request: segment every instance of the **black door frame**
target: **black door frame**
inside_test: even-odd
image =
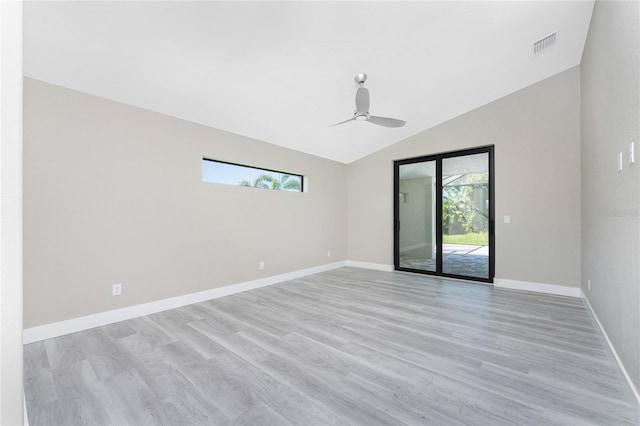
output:
[[[410,272],[489,283],[493,283],[495,272],[495,209],[494,145],[490,145],[473,148],[447,152],[399,160],[394,160],[394,270]],[[489,277],[484,278],[442,273],[443,254],[442,249],[442,159],[469,155],[487,152],[489,159],[489,183],[488,187],[489,197]],[[436,271],[432,271],[400,267],[399,240],[400,236],[399,193],[399,170],[402,165],[428,161],[436,161],[436,244],[438,248],[436,259]]]

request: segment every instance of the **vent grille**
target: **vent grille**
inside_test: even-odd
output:
[[[557,32],[553,32],[553,33],[533,43],[533,52],[534,56],[540,55],[540,54],[544,53],[549,50],[555,45]]]

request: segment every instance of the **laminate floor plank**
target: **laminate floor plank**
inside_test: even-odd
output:
[[[347,267],[31,344],[24,347],[24,382],[29,424],[33,425],[289,425],[639,425],[640,408],[595,321],[581,299],[517,291],[405,273],[377,271]]]
[[[147,344],[145,340],[137,336],[129,336],[120,340],[117,344],[120,349],[128,357],[128,362],[122,364],[130,370],[133,370],[155,395],[159,399],[163,399],[170,396],[175,393],[181,392],[187,382],[186,378],[165,359],[162,349],[165,347],[157,347]]]
[[[215,325],[205,321],[198,321],[190,324],[190,326],[202,333],[205,336],[226,349],[227,351],[232,352],[244,359],[257,362],[264,360],[270,353],[262,348],[243,338],[236,333],[232,333],[218,330]]]
[[[25,388],[36,389],[40,391],[26,394],[25,397],[30,399],[25,403],[29,406],[43,406],[56,400],[56,395],[55,386],[44,342],[37,342],[31,345],[31,351],[25,352],[23,364]]]
[[[231,371],[238,382],[244,383],[243,388],[249,392],[254,400],[261,401],[258,405],[262,404],[269,408],[280,417],[295,425],[321,425],[339,423],[337,419],[302,394],[289,386],[278,381],[260,367],[262,360],[255,365],[251,362],[247,363],[245,359],[241,359],[232,354],[228,356],[219,358],[220,362],[224,363],[227,371]]]
[[[147,341],[148,344],[155,346],[164,345],[178,341],[178,338],[172,335],[148,317],[140,317],[129,320],[131,326],[136,332],[137,336]]]
[[[425,424],[455,426],[465,424],[459,419],[446,414],[451,412],[434,401],[424,397],[416,398],[415,388],[411,390],[399,389],[395,387],[382,386],[377,383],[371,382],[355,374],[350,374],[342,381],[345,392],[355,398],[361,399],[371,406],[380,407],[390,415],[409,425]]]
[[[232,420],[225,422],[223,426],[241,426],[264,425],[271,425],[275,424],[282,425],[294,425],[281,416],[268,406],[262,403],[259,403],[242,415]]]
[[[64,368],[51,370],[56,392],[56,400],[49,405],[54,409],[40,417],[48,420],[43,424],[84,424],[88,425],[109,423],[108,407],[111,403],[110,396],[105,388],[104,383],[97,379],[87,359],[69,364],[65,364]]]
[[[294,363],[289,360],[285,360],[273,355],[262,363],[263,368],[279,380],[288,384],[323,407],[329,412],[341,419],[337,424],[354,425],[403,425],[401,421],[385,413],[376,407],[367,404],[358,398],[354,398],[342,391],[342,387],[327,383],[326,376],[319,377],[306,371],[301,363]]]
[[[157,400],[154,396],[152,392],[135,370],[129,370],[116,375],[102,382],[110,397],[111,403],[108,407],[108,415],[112,424],[153,425],[161,423],[162,416],[156,404]]]
[[[160,404],[166,407],[171,407],[171,412],[176,413],[180,418],[176,421],[172,421],[161,424],[174,425],[211,425],[222,424],[228,420],[226,416],[212,403],[207,395],[194,387],[191,383],[187,383],[181,391],[173,394],[161,400]]]

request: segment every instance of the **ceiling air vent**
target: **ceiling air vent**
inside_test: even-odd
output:
[[[534,56],[542,54],[549,50],[555,45],[556,41],[556,36],[557,32],[553,32],[553,33],[533,43],[533,52]]]

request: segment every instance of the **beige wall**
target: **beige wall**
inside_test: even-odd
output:
[[[582,288],[608,335],[637,389],[640,389],[640,140],[640,17],[640,4],[636,2],[596,2],[581,65],[582,87]],[[627,160],[628,144],[635,141],[636,163],[630,166]],[[617,171],[617,154],[623,152],[624,162],[622,173]],[[591,279],[591,290],[588,289],[587,281]]]
[[[579,68],[574,68],[406,140],[348,166],[26,78],[25,83],[25,326],[30,327],[348,259],[381,264],[393,264],[392,160],[489,144],[496,145],[496,276],[500,278],[579,287],[580,226],[579,155]],[[309,179],[310,193],[302,194],[202,183],[200,161],[203,156],[305,174]],[[123,283],[123,296],[113,298],[110,293],[112,283]],[[510,226],[502,223],[503,214],[513,217]],[[261,259],[267,264],[263,272],[256,267]]]
[[[348,255],[350,260],[393,265],[393,160],[486,145],[495,145],[496,231],[496,278],[579,287],[580,251],[580,69],[576,67],[395,144],[349,165],[348,174]],[[511,215],[511,224],[503,224],[503,215]]]
[[[346,165],[107,100],[26,78],[24,86],[24,192],[25,328],[317,266],[346,259]],[[201,182],[201,158],[212,158],[307,175],[310,189],[309,193],[294,193]],[[111,297],[111,285],[122,283],[122,296]],[[258,270],[258,262],[265,261],[265,270]]]

